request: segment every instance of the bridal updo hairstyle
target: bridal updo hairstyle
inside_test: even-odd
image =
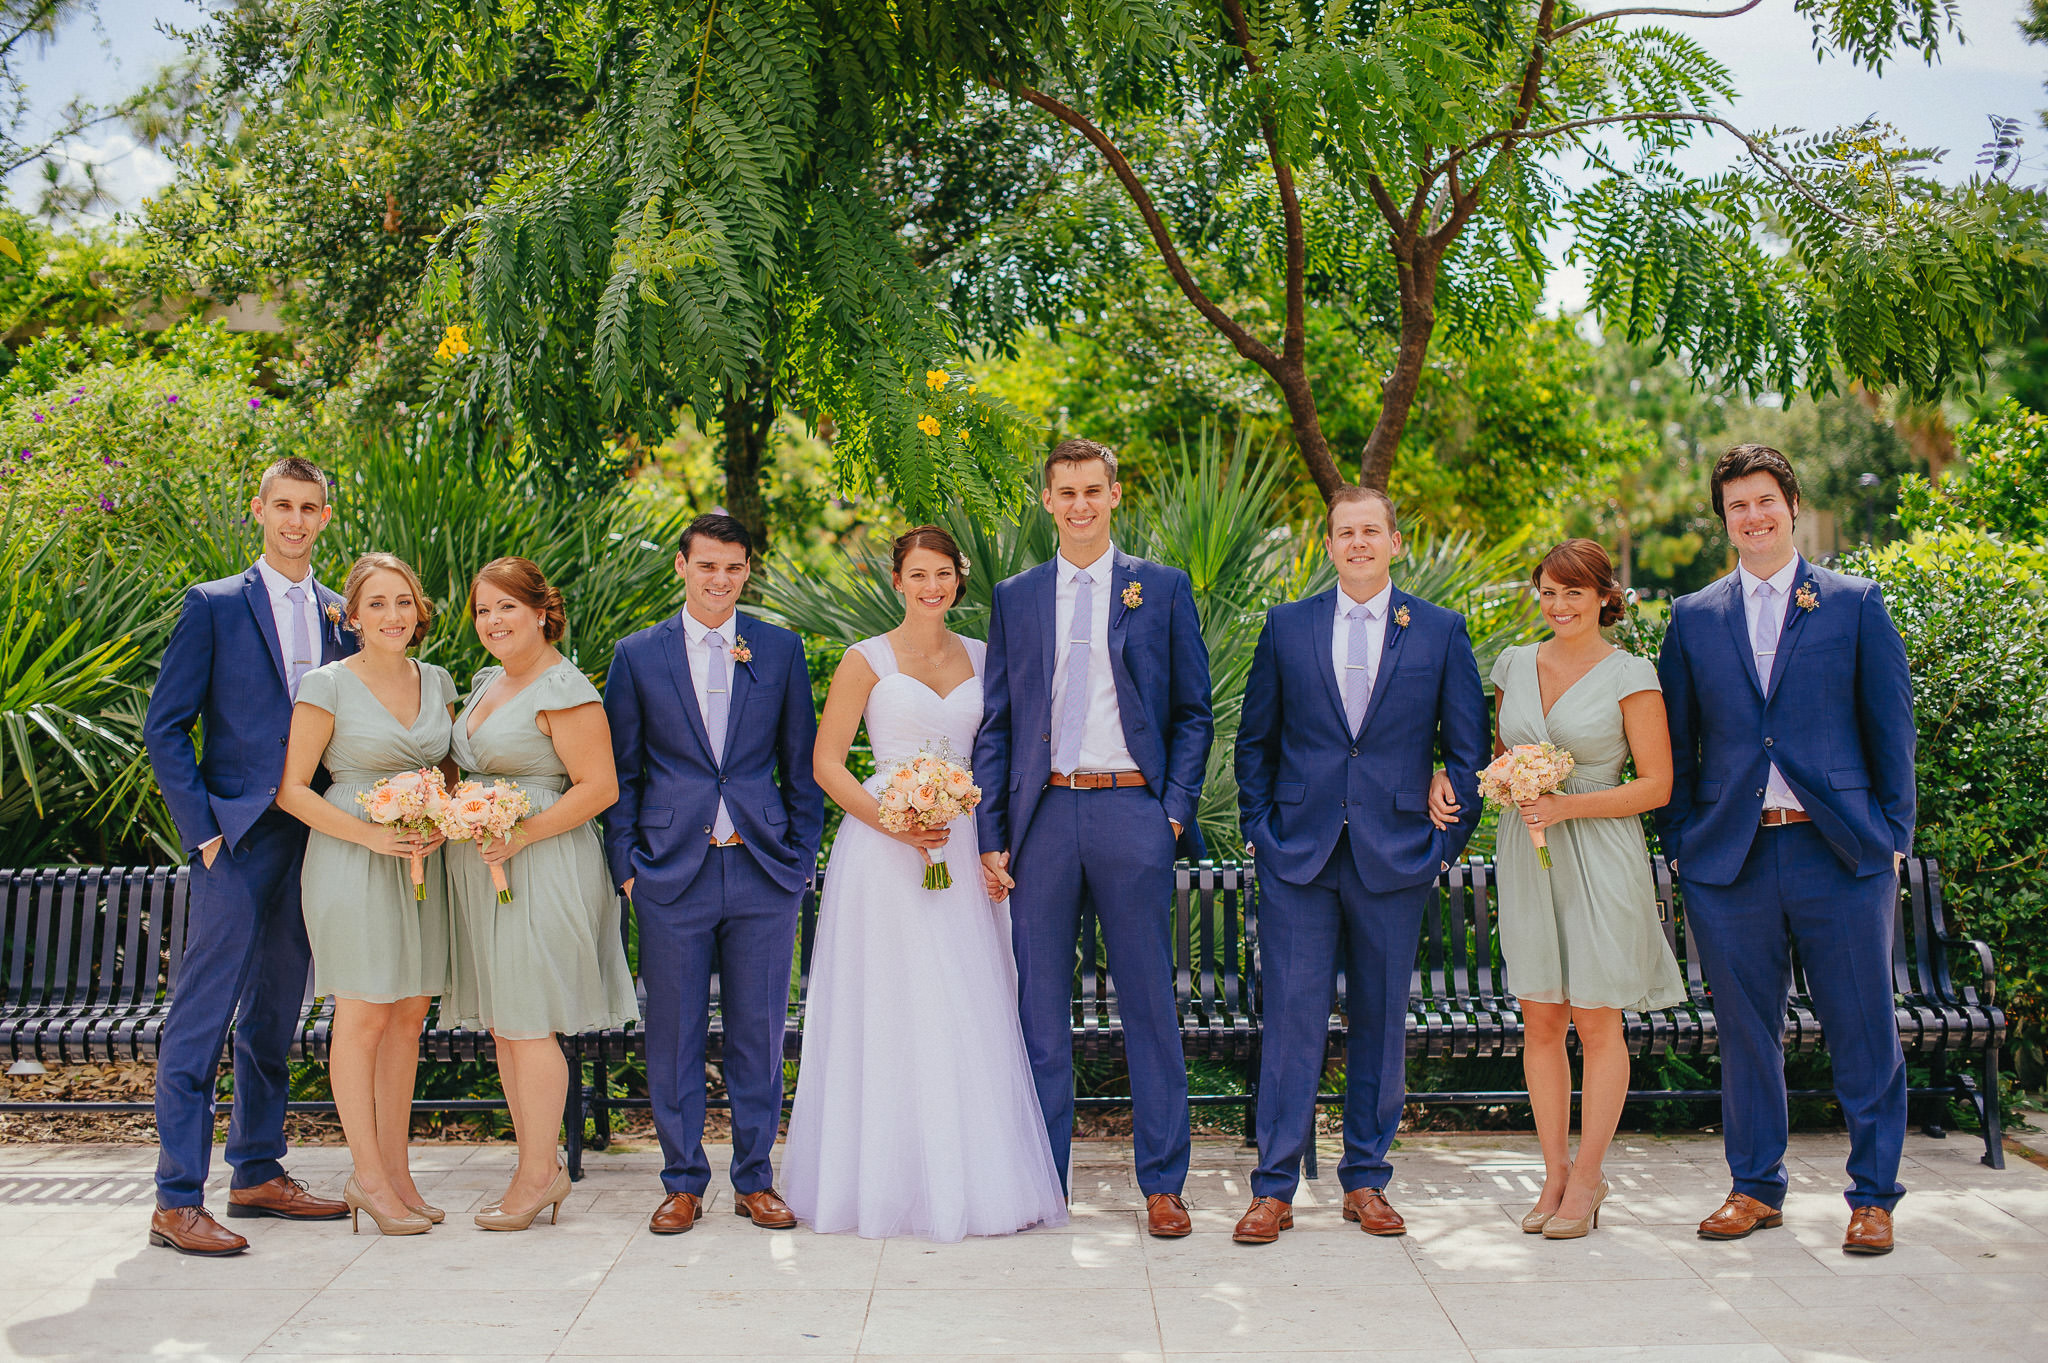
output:
[[[929,524],[916,527],[895,540],[892,547],[892,571],[900,576],[907,554],[914,549],[923,549],[938,553],[950,559],[956,568],[957,580],[955,596],[951,604],[957,605],[964,599],[969,571],[969,565],[953,537],[941,527]]]
[[[550,644],[560,641],[566,631],[566,615],[562,596],[558,590],[551,586],[538,566],[524,557],[510,556],[493,560],[482,567],[472,580],[468,602],[469,615],[473,622],[476,613],[478,588],[488,581],[523,605],[542,612],[542,636]]]
[[[1615,575],[1611,559],[1602,546],[1592,539],[1576,538],[1565,541],[1548,552],[1531,574],[1532,587],[1540,592],[1542,578],[1547,575],[1558,587],[1576,587],[1598,593],[1600,598],[1599,625],[1604,628],[1619,623],[1625,612],[1623,591]]]
[[[362,555],[352,564],[344,586],[343,618],[348,628],[360,637],[361,627],[358,618],[362,596],[370,579],[379,572],[388,571],[402,576],[414,598],[419,621],[407,646],[418,645],[428,634],[434,613],[432,604],[414,570],[398,556],[383,552],[370,552]]]

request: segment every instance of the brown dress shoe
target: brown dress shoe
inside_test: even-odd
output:
[[[700,1198],[694,1194],[680,1192],[667,1195],[650,1219],[649,1228],[654,1234],[679,1234],[692,1230],[700,1209]]]
[[[1699,1224],[1697,1233],[1700,1238],[1716,1240],[1732,1240],[1746,1237],[1757,1229],[1774,1228],[1782,1225],[1783,1212],[1744,1194],[1730,1192],[1721,1207]]]
[[[240,1253],[248,1248],[248,1240],[217,1223],[204,1206],[187,1206],[176,1208],[156,1208],[153,1214],[148,1238],[150,1244],[171,1248],[183,1254],[205,1257],[225,1257]]]
[[[1192,1231],[1192,1225],[1184,1199],[1178,1194],[1155,1194],[1147,1196],[1147,1228],[1150,1235],[1160,1238],[1177,1238],[1186,1236]]]
[[[789,1229],[797,1224],[796,1216],[771,1187],[755,1193],[735,1195],[735,1213],[752,1221],[757,1226],[769,1229]]]
[[[318,1221],[347,1219],[350,1214],[348,1204],[342,1200],[319,1197],[310,1193],[305,1182],[282,1175],[265,1183],[242,1189],[230,1189],[227,1216],[232,1219],[271,1217],[291,1220]]]
[[[1893,1248],[1893,1226],[1891,1213],[1882,1208],[1867,1206],[1854,1208],[1842,1247],[1845,1253],[1865,1255],[1889,1254]]]
[[[1274,1197],[1257,1197],[1233,1230],[1233,1240],[1240,1243],[1261,1244],[1275,1242],[1281,1232],[1294,1226],[1290,1203]]]
[[[1345,1193],[1343,1200],[1343,1219],[1358,1222],[1365,1233],[1382,1236],[1398,1236],[1406,1233],[1405,1220],[1389,1204],[1382,1189],[1362,1188]]]

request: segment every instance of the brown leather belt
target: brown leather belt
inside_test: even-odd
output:
[[[1088,790],[1123,788],[1143,788],[1148,784],[1140,772],[1095,773],[1076,773],[1070,774],[1054,772],[1047,777],[1047,785],[1052,787]]]
[[[1811,816],[1802,810],[1790,809],[1767,808],[1762,811],[1760,823],[1764,827],[1773,827],[1812,822]]]
[[[740,835],[735,831],[728,839],[721,841],[712,837],[710,845],[714,847],[727,847],[744,845]]]

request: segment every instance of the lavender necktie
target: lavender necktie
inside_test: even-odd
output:
[[[1057,742],[1053,753],[1052,770],[1071,776],[1079,760],[1088,707],[1088,670],[1090,662],[1093,611],[1092,602],[1092,577],[1084,571],[1074,575],[1075,595],[1069,626],[1070,644],[1067,675],[1060,699],[1062,710]]]
[[[1770,691],[1776,653],[1783,622],[1783,610],[1775,605],[1776,589],[1768,582],[1761,582],[1756,589],[1758,611],[1752,637],[1753,651],[1760,684],[1767,697]]]
[[[288,692],[295,702],[302,678],[317,662],[314,652],[305,608],[306,590],[303,584],[296,584],[287,589],[285,596],[291,607],[291,628],[290,651],[287,657]]]
[[[705,641],[709,654],[708,683],[704,718],[708,738],[714,758],[722,760],[727,734],[730,691],[730,656],[721,632],[714,629],[706,634]],[[734,828],[722,797],[714,817],[713,839],[723,843],[733,835]]]
[[[1359,732],[1370,698],[1374,679],[1369,661],[1369,627],[1370,615],[1365,605],[1354,605],[1347,615],[1350,625],[1347,647],[1345,698],[1347,721],[1351,732],[1355,735]]]

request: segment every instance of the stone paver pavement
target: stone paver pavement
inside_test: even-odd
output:
[[[1333,1154],[1296,1202],[1297,1228],[1272,1247],[1235,1246],[1227,1233],[1248,1200],[1249,1153],[1230,1142],[1200,1142],[1188,1191],[1197,1233],[1181,1242],[1148,1239],[1123,1144],[1078,1141],[1074,1222],[1065,1229],[952,1245],[764,1232],[732,1214],[730,1187],[714,1185],[704,1221],[689,1236],[654,1238],[643,1226],[658,1197],[657,1155],[620,1149],[594,1156],[560,1223],[509,1236],[474,1230],[467,1214],[506,1182],[512,1153],[504,1147],[422,1146],[416,1153],[421,1188],[451,1213],[429,1236],[387,1239],[335,1225],[240,1221],[253,1249],[231,1261],[194,1260],[145,1245],[153,1149],[97,1146],[0,1146],[0,1358],[46,1360],[483,1360],[786,1359],[1039,1357],[1126,1363],[1845,1363],[1932,1359],[2003,1363],[2048,1360],[2048,1171],[2015,1154],[2001,1173],[1981,1167],[1973,1138],[1930,1139],[1916,1132],[1908,1139],[1899,1251],[1878,1259],[1840,1254],[1842,1136],[1796,1136],[1786,1226],[1731,1245],[1700,1242],[1692,1229],[1727,1186],[1716,1139],[1624,1137],[1608,1165],[1615,1191],[1598,1232],[1577,1243],[1521,1235],[1514,1220],[1533,1198],[1542,1172],[1532,1137],[1418,1137],[1403,1142],[1391,1195],[1412,1226],[1405,1239],[1370,1239],[1340,1221]],[[346,1152],[327,1146],[294,1151],[293,1173],[336,1195],[346,1173]]]

